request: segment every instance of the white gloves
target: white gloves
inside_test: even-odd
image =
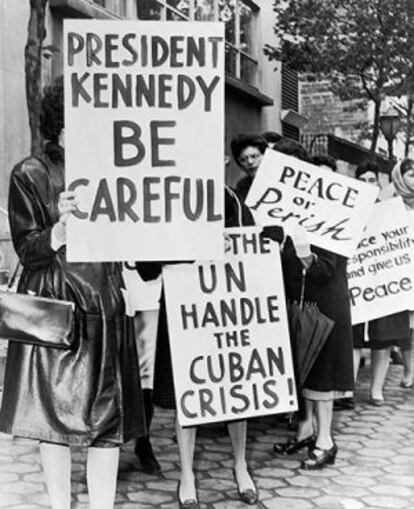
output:
[[[66,226],[67,220],[70,214],[77,209],[78,201],[75,192],[71,191],[67,191],[60,193],[58,203],[59,221],[52,227],[51,234],[51,246],[54,251],[58,251],[60,247],[66,244]]]
[[[304,228],[298,225],[294,225],[288,229],[287,234],[291,237],[297,256],[302,259],[313,255],[311,251],[307,232]]]

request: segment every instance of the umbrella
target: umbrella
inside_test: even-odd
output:
[[[289,304],[288,308],[289,324],[293,356],[294,360],[296,376],[296,381],[299,389],[302,387],[315,361],[323,347],[335,324],[333,320],[325,316],[319,309],[316,304],[307,302],[300,304],[294,302]]]

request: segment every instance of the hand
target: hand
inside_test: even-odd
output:
[[[298,258],[304,259],[313,255],[310,249],[310,245],[307,232],[304,228],[298,225],[296,225],[289,229],[288,233],[292,240]]]
[[[70,214],[76,210],[79,203],[76,197],[76,193],[73,191],[65,191],[60,193],[58,202],[59,220],[61,223],[66,224],[68,218]]]

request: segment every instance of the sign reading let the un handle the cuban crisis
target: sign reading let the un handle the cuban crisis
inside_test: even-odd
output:
[[[223,203],[224,172],[223,168],[224,32],[220,23],[141,22],[125,21],[65,20],[64,35],[66,181],[67,189],[76,191],[80,201],[79,209],[68,225],[68,260],[75,261],[176,259],[180,260],[218,258],[222,255]]]
[[[163,272],[175,391],[179,423],[185,426],[291,411],[297,407],[282,274],[278,245],[267,239],[261,238],[256,229],[250,228],[228,229],[229,251],[225,260],[191,264],[172,265],[164,268]]]

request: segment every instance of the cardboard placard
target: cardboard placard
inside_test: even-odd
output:
[[[67,257],[71,261],[152,260],[184,260],[205,259],[222,256],[224,164],[224,29],[222,23],[206,22],[186,23],[176,22],[112,21],[65,19],[64,25],[65,127],[66,188],[77,192],[80,202],[79,209],[68,225]]]
[[[183,426],[245,418],[296,410],[297,406],[283,282],[280,259],[279,246],[268,239],[261,239],[256,228],[234,228],[226,230],[228,252],[225,260],[202,263],[173,265],[164,267],[163,273],[178,419]]]
[[[257,224],[283,226],[288,233],[290,227],[300,225],[308,232],[310,243],[314,245],[347,257],[353,255],[379,190],[374,186],[316,166],[291,156],[267,149],[246,200],[246,204],[251,208]]]
[[[362,238],[353,257],[349,259],[347,271],[351,310],[352,323],[357,324],[409,309],[413,309],[414,295],[414,230],[411,223],[410,215],[399,196],[391,199],[375,204]]]

